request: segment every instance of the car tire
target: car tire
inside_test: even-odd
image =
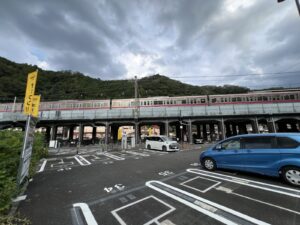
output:
[[[166,146],[162,146],[162,151],[167,151],[167,150]]]
[[[298,167],[294,167],[290,166],[292,167],[284,167],[281,171],[282,178],[288,183],[295,186],[300,187],[300,168]]]
[[[207,170],[212,171],[213,171],[217,168],[216,163],[212,158],[207,158],[209,157],[205,158],[204,158],[201,163],[202,167]]]
[[[151,146],[149,145],[147,145],[147,149],[150,150],[151,150]]]

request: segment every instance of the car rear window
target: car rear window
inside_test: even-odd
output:
[[[287,137],[277,137],[277,147],[280,148],[288,148],[286,149],[292,148],[296,148],[300,145],[299,144],[297,141]]]
[[[265,137],[250,137],[244,138],[242,139],[243,145],[245,149],[271,149],[272,147],[272,140],[275,138],[267,136]]]

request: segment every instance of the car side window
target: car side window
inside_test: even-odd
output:
[[[287,137],[277,137],[277,148],[283,148],[285,149],[296,148],[300,145],[299,144],[297,141]]]
[[[259,136],[255,137],[249,137],[243,138],[243,145],[245,149],[272,149],[273,145],[273,141],[274,137],[268,136],[262,137],[258,137]]]
[[[241,145],[240,147],[240,139],[231,139],[233,140],[226,141],[221,144],[221,148],[225,150],[236,150],[240,149]]]

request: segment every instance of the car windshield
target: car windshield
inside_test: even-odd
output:
[[[162,137],[161,138],[165,141],[173,141],[170,137],[164,136]]]

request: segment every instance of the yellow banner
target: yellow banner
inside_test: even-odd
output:
[[[39,109],[40,99],[40,95],[34,95],[32,98],[32,105],[30,114],[35,117],[38,117]]]
[[[38,71],[37,70],[33,72],[28,74],[27,82],[26,91],[24,102],[24,114],[30,115],[32,111],[32,103],[35,90],[36,83]]]

